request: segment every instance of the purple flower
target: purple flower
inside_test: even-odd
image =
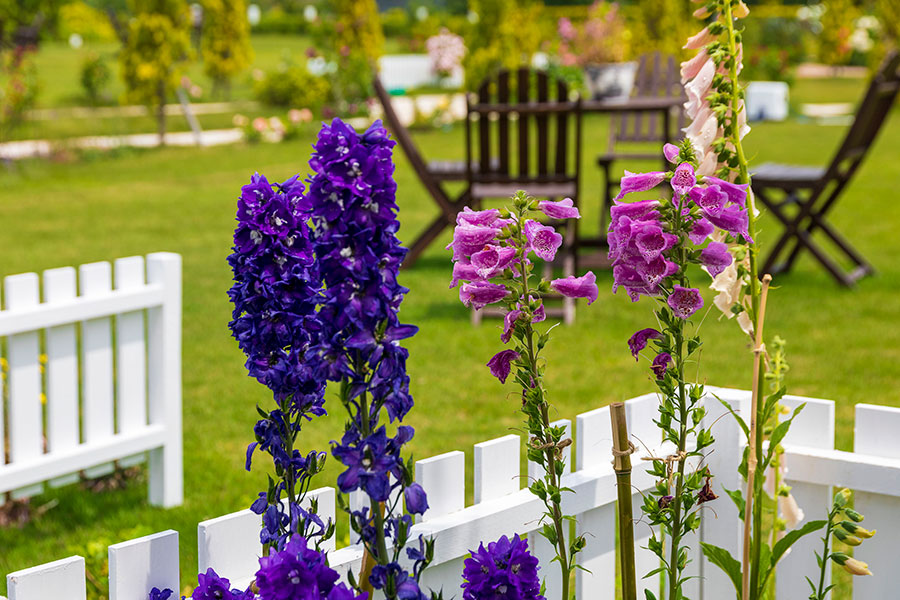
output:
[[[670,181],[670,185],[679,198],[683,196],[691,191],[696,184],[696,178],[693,167],[690,163],[681,163],[675,170]]]
[[[451,289],[459,284],[460,281],[474,281],[482,279],[478,274],[478,270],[476,266],[471,263],[470,259],[464,258],[453,263],[452,281],[449,286]]]
[[[742,207],[746,207],[746,197],[749,184],[736,184],[711,176],[705,176],[704,181],[709,187],[716,186],[720,188],[727,196],[729,201]]]
[[[166,588],[167,589],[161,590],[157,587],[153,587],[149,594],[148,600],[167,600],[171,597],[174,592],[170,589]]]
[[[506,297],[510,293],[505,286],[482,281],[475,281],[470,283],[464,283],[460,288],[459,296],[461,301],[465,306],[480,309],[489,304],[498,302]]]
[[[500,338],[503,343],[508,343],[510,340],[514,331],[515,325],[522,312],[521,310],[512,310],[507,312],[504,318],[504,328]]]
[[[501,383],[505,383],[511,371],[511,363],[520,357],[520,354],[514,350],[508,349],[500,352],[493,356],[487,364],[490,370],[491,374],[499,379]]]
[[[477,226],[489,226],[499,219],[501,212],[497,209],[490,209],[479,211],[473,211],[470,207],[465,207],[462,212],[457,214],[457,224],[461,225],[465,224]]]
[[[657,355],[652,362],[651,368],[657,379],[663,379],[670,363],[671,363],[671,354],[664,352]]]
[[[691,194],[691,198],[694,203],[703,210],[704,214],[717,215],[721,213],[729,199],[727,194],[717,185],[713,185],[706,188],[695,188]]]
[[[704,303],[702,298],[698,289],[692,288],[686,288],[675,284],[673,292],[668,296],[667,303],[672,310],[675,316],[682,319],[687,319],[695,312],[703,307]]]
[[[571,276],[551,281],[550,288],[566,297],[575,298],[587,298],[589,305],[598,298],[599,291],[596,282],[596,276],[590,271],[581,277]]]
[[[710,478],[708,475],[705,480],[705,484],[698,494],[697,499],[697,503],[700,504],[707,502],[712,501],[718,498],[718,496],[711,488],[710,482]]]
[[[489,226],[477,225],[473,225],[465,223],[456,226],[454,230],[453,240],[447,247],[447,249],[453,248],[453,256],[454,260],[458,260],[463,257],[469,257],[473,254],[483,249],[488,244],[494,241],[499,230]]]
[[[675,163],[679,155],[679,148],[675,145],[670,143],[666,143],[663,148],[663,153],[666,159],[671,163]]]
[[[658,500],[658,507],[663,510],[669,507],[669,506],[674,499],[674,496],[670,495],[661,496]]]
[[[539,202],[539,208],[547,217],[555,219],[567,219],[571,218],[580,219],[580,214],[578,208],[574,207],[572,198],[566,198],[558,202],[544,201]]]
[[[524,229],[528,245],[535,253],[539,257],[544,260],[549,262],[553,260],[559,247],[561,246],[563,240],[562,235],[556,232],[552,227],[546,226],[534,220],[527,220],[524,226]]]
[[[632,173],[626,170],[620,182],[620,191],[614,200],[618,201],[629,193],[647,191],[656,187],[666,179],[666,172]]]
[[[348,493],[360,489],[364,490],[370,497],[378,502],[384,502],[389,498],[391,487],[390,474],[398,479],[402,478],[403,459],[399,456],[401,447],[413,437],[413,428],[402,425],[397,428],[397,435],[393,438],[388,437],[383,425],[366,438],[355,428],[347,429],[340,444],[333,442],[332,455],[348,468],[338,476],[337,483],[342,493]]]
[[[634,333],[628,341],[628,345],[634,358],[637,362],[639,352],[641,352],[646,347],[650,340],[659,339],[663,337],[660,332],[652,328],[645,328]]]
[[[501,537],[498,541],[489,543],[486,549],[482,543],[476,551],[471,551],[471,558],[465,559],[463,577],[463,600],[546,600],[540,594],[541,585],[538,575],[538,560],[528,552],[527,541],[514,534],[513,538]]]
[[[404,497],[407,510],[412,514],[423,514],[428,508],[427,496],[423,488],[417,483],[412,483],[404,489]]]
[[[299,535],[294,535],[282,551],[270,550],[270,554],[259,559],[259,569],[256,574],[256,582],[260,600],[318,599],[327,597],[334,587],[339,577],[337,572],[328,566],[325,554],[309,547],[307,540]]]
[[[711,276],[715,278],[718,275],[733,263],[733,257],[728,251],[728,246],[720,242],[711,242],[708,246],[701,251],[700,259],[707,268]]]
[[[476,273],[480,279],[489,279],[497,274],[507,267],[516,256],[516,249],[508,246],[504,247],[489,245],[482,250],[471,255],[471,264],[475,269]]]
[[[254,595],[249,590],[243,591],[236,589],[231,589],[229,580],[218,576],[216,572],[210,567],[205,574],[198,574],[198,586],[193,592],[191,596],[192,600],[250,600]]]
[[[704,212],[704,216],[715,226],[726,231],[736,237],[740,235],[744,237],[747,241],[753,242],[748,232],[749,221],[746,209],[742,209],[734,206],[728,206],[717,215]]]
[[[700,245],[715,231],[715,227],[706,218],[699,218],[694,224],[688,236],[691,241],[696,245]]]
[[[648,263],[660,256],[663,252],[673,247],[678,242],[678,237],[672,234],[664,233],[662,227],[656,223],[651,221],[647,221],[638,224],[632,228],[635,246],[644,260]]]

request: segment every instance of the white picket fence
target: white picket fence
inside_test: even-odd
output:
[[[181,410],[181,257],[170,252],[120,258],[113,263],[101,262],[81,265],[78,269],[68,267],[4,277],[3,285],[3,308],[0,312],[0,354],[9,362],[4,394],[0,394],[0,498],[7,491],[16,499],[41,493],[45,483],[56,486],[78,481],[80,471],[91,478],[113,471],[115,460],[123,466],[144,460],[149,454],[149,501],[168,508],[183,502]],[[70,573],[72,567],[61,567],[61,572]]]
[[[868,562],[877,576],[854,579],[853,598],[869,600],[896,598],[900,580],[900,570],[894,570],[900,536],[900,435],[900,409],[866,405],[856,405],[856,453],[834,451],[834,405],[831,401],[791,397],[785,401],[792,408],[805,401],[807,407],[797,418],[786,442],[788,481],[808,520],[822,518],[830,504],[833,484],[856,489],[856,507],[866,515],[866,525],[878,529],[878,534],[855,551],[857,557]],[[520,436],[509,435],[474,446],[474,505],[465,507],[465,454],[454,451],[416,462],[416,478],[427,490],[431,508],[413,532],[436,539],[435,562],[426,573],[425,585],[459,598],[460,573],[469,550],[507,533],[529,534],[530,544],[542,561],[542,575],[548,577],[549,600],[559,600],[557,566],[550,562],[553,550],[535,533],[542,506],[522,485]],[[578,600],[612,600],[615,596],[615,478],[611,466],[609,409],[604,407],[576,416],[574,471],[564,475],[563,483],[576,492],[565,496],[564,512],[578,516],[577,529],[588,538],[580,563],[591,572],[579,571],[575,582]],[[151,586],[180,590],[177,531],[169,531],[109,547],[110,600],[144,600]],[[728,548],[737,556],[741,531],[735,508],[722,489],[739,487],[736,467],[743,448],[737,426],[715,399],[707,398],[709,424],[714,422],[715,450],[707,457],[719,498],[706,514],[699,536],[704,540]],[[199,572],[211,567],[241,586],[249,582],[257,568],[259,517],[246,510],[199,524]],[[9,600],[84,599],[84,560],[73,557],[8,575]],[[627,401],[627,416],[634,443],[640,447],[632,483],[641,490],[653,484],[639,464],[640,456],[669,452],[669,448],[653,448],[660,435],[651,421],[656,413],[657,397],[651,394]],[[804,576],[818,573],[812,550],[819,547],[817,539],[811,535],[783,559],[777,575],[777,598],[792,600],[809,596]],[[697,577],[688,584],[687,596],[695,600],[726,600],[735,596],[732,586],[716,567],[702,560],[696,550],[697,536],[693,536],[695,562],[688,567]],[[357,546],[335,549],[330,547],[330,564],[342,572],[360,567],[361,551]],[[739,409],[749,406],[749,392],[707,388]],[[313,492],[325,517],[334,516],[334,489],[322,488]],[[656,566],[653,554],[639,548],[636,559],[638,572],[647,572]],[[646,543],[649,528],[638,523],[636,535],[639,544]],[[638,585],[656,585],[647,579]]]

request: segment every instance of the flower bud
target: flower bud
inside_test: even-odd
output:
[[[702,7],[697,9],[693,12],[693,17],[699,19],[704,19],[710,15],[710,12],[707,6]]]
[[[855,536],[848,533],[841,528],[836,528],[833,533],[835,537],[842,542],[850,546],[858,546],[861,544],[861,540]]]
[[[872,575],[871,571],[868,568],[867,563],[857,560],[843,553],[833,553],[832,558],[836,563],[840,565],[849,573],[853,575]]]
[[[844,514],[850,519],[855,522],[858,523],[864,520],[864,516],[856,511],[848,508],[844,510]]]
[[[734,16],[738,18],[746,18],[749,14],[749,9],[747,5],[741,0],[735,8],[733,12]]]
[[[834,506],[842,508],[846,505],[852,496],[852,492],[848,489],[844,488],[837,493],[834,498]]]
[[[858,537],[867,539],[873,537],[877,531],[875,530],[869,531],[853,522],[849,521],[842,521],[839,526],[851,534],[852,534]]]

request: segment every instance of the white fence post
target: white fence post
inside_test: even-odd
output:
[[[58,599],[73,600],[86,600],[85,562],[84,557],[74,556],[60,560],[12,573],[7,576],[7,591],[9,600],[54,600]]]
[[[41,393],[42,386],[39,356],[39,332],[29,332],[10,336],[8,346],[9,374],[9,434],[10,438],[9,453],[11,462],[25,462],[38,458],[43,452],[43,431]],[[38,277],[33,272],[7,277],[5,281],[6,310],[21,310],[36,306],[39,300]],[[12,492],[14,499],[39,494],[43,489],[43,484],[39,483]]]
[[[855,508],[867,518],[862,525],[869,529],[879,529],[878,534],[855,549],[854,556],[868,564],[875,577],[853,577],[853,600],[865,600],[896,597],[898,588],[897,567],[897,557],[900,544],[897,526],[900,521],[900,497],[858,491],[855,495]],[[854,448],[856,453],[900,460],[900,408],[857,404],[856,409]]]
[[[416,480],[424,489],[428,497],[429,509],[421,518],[422,523],[465,509],[465,454],[460,451],[453,451],[415,462]],[[444,588],[447,598],[458,593],[463,565],[463,559],[459,558],[428,567],[423,576],[422,583],[424,588],[438,591]],[[438,538],[436,545],[442,543]]]
[[[577,517],[576,528],[577,534],[585,537],[586,546],[577,557],[578,563],[586,570],[576,569],[575,582],[576,598],[591,598],[597,600],[614,600],[616,577],[616,502],[585,511]],[[576,416],[576,467],[578,471],[590,469],[612,471],[610,462],[612,443],[610,410],[607,406]]]
[[[117,432],[128,433],[139,430],[147,425],[147,411],[146,407],[147,391],[146,352],[143,311],[134,311],[116,315],[116,388]],[[114,264],[115,280],[115,289],[120,290],[139,289],[145,285],[145,275],[144,258],[139,256],[116,259]],[[143,460],[143,454],[135,458],[121,460],[120,464],[127,465]]]
[[[150,284],[161,284],[166,293],[161,307],[148,309],[149,357],[149,419],[151,424],[164,424],[166,437],[163,447],[151,450],[149,460],[149,496],[151,504],[166,507],[180,505],[183,499],[182,414],[181,389],[181,256],[173,253],[154,253],[147,256],[147,279]]]
[[[833,401],[786,396],[781,402],[793,411],[802,404],[807,404],[802,412],[794,419],[790,430],[784,441],[784,446],[797,445],[822,449],[834,449],[835,409]],[[805,577],[809,577],[814,580],[819,571],[814,552],[821,550],[820,536],[808,535],[796,542],[789,553],[780,561],[776,571],[776,597],[789,600],[808,597],[810,589]],[[804,513],[804,522],[826,518],[832,502],[832,486],[797,481],[792,478],[790,461],[786,461],[786,484],[792,486],[792,494]],[[826,581],[830,582],[830,568],[826,573]]]
[[[179,554],[178,532],[171,530],[120,543],[109,547],[109,584],[110,600],[147,600],[149,592],[153,587],[163,590],[167,588],[173,590],[177,596],[180,589]]]
[[[743,490],[743,480],[738,471],[746,441],[743,433],[734,416],[716,398],[726,401],[737,414],[745,418],[749,409],[750,393],[746,391],[722,388],[707,387],[704,402],[706,413],[703,423],[703,428],[711,428],[715,442],[706,459],[706,463],[713,477],[711,481],[713,490],[719,497],[712,508],[702,514],[700,540],[725,549],[740,561],[742,528],[737,507],[728,496],[726,490]],[[729,577],[718,567],[698,555],[701,566],[702,582],[702,599],[709,600],[732,597],[736,591]]]

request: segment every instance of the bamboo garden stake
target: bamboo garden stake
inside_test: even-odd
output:
[[[630,456],[635,450],[634,445],[629,441],[624,403],[618,402],[610,405],[613,443],[613,466],[616,473],[618,502],[618,522],[620,545],[620,565],[622,577],[623,600],[637,600],[634,549],[631,472],[632,468]]]

